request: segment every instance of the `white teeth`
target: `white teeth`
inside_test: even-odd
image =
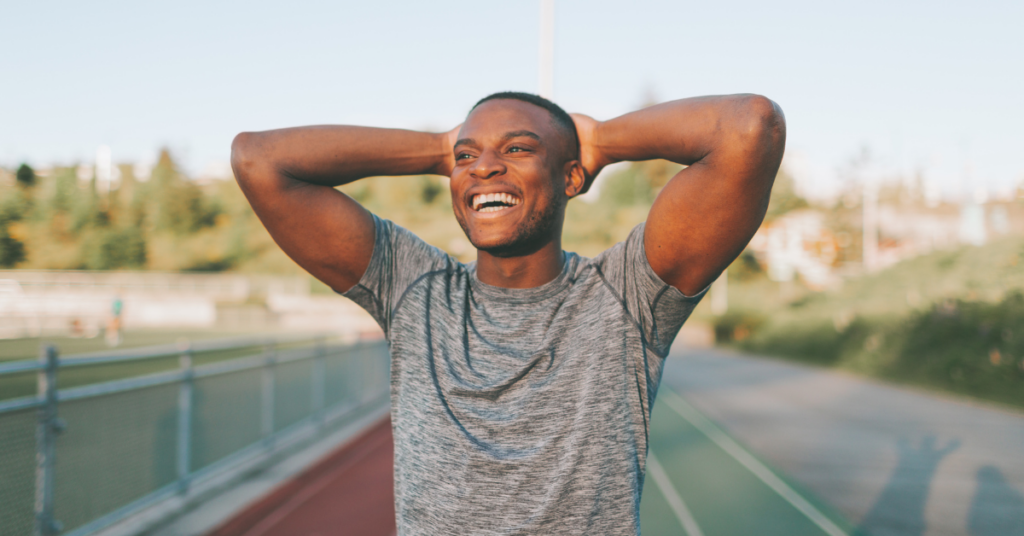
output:
[[[490,194],[479,194],[474,196],[472,200],[473,209],[482,212],[494,212],[508,207],[491,207],[479,208],[486,203],[499,202],[506,205],[513,206],[520,204],[520,200],[509,194],[505,193],[494,193]]]

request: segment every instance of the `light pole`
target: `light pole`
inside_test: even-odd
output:
[[[863,267],[866,272],[873,272],[878,266],[879,247],[878,232],[878,184],[867,178],[863,178],[862,210],[863,228],[862,246],[863,250]]]
[[[539,50],[539,85],[538,92],[540,96],[549,99],[553,99],[554,70],[554,0],[540,0],[540,27]]]

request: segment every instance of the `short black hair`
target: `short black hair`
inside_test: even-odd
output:
[[[492,100],[506,99],[517,100],[538,106],[548,111],[552,117],[556,126],[566,131],[573,143],[572,153],[575,158],[579,158],[580,143],[574,121],[566,111],[552,101],[538,95],[522,92],[506,91],[492,94],[481,99],[471,108],[470,113],[482,104]]]

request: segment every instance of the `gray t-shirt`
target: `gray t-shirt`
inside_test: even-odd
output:
[[[395,493],[398,533],[403,536],[474,535],[638,535],[639,507],[645,469],[650,415],[665,359],[673,339],[704,293],[689,298],[660,279],[649,265],[643,247],[643,223],[635,228],[627,239],[591,260],[566,252],[563,272],[553,281],[533,289],[508,289],[486,285],[476,278],[475,263],[463,264],[390,221],[375,218],[376,236],[371,262],[359,283],[345,294],[376,318],[391,345],[391,410],[395,444]]]

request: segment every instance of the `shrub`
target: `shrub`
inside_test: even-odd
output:
[[[147,256],[146,251],[146,242],[141,230],[135,227],[119,229],[100,229],[83,244],[83,256],[87,268],[94,270],[105,270],[123,268],[141,268],[145,266]]]
[[[747,311],[735,310],[727,313],[715,319],[714,324],[714,330],[717,343],[743,342],[748,338],[765,323],[765,318],[758,314]]]

